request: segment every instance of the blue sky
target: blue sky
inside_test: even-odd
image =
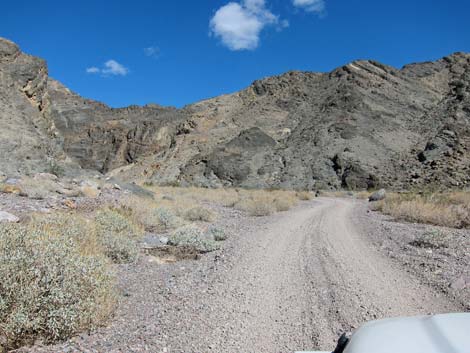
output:
[[[291,70],[327,71],[356,59],[369,58],[398,67],[410,62],[434,60],[456,51],[470,52],[470,0],[435,1],[431,0],[400,0],[390,1],[368,0],[240,0],[184,1],[132,0],[101,1],[91,0],[55,0],[31,1],[4,1],[0,23],[0,35],[18,43],[25,52],[44,58],[48,61],[50,75],[85,97],[96,99],[115,107],[137,104],[156,103],[164,105],[182,106],[202,99],[236,91],[248,86],[253,80]]]

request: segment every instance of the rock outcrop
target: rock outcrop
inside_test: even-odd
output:
[[[21,53],[17,45],[7,40],[0,40],[0,122],[1,126],[0,133],[0,168],[6,175],[12,175],[37,171],[46,169],[51,160],[61,157],[60,152],[55,149],[54,136],[50,134],[50,124],[43,116],[42,112],[45,102],[44,98],[47,86],[47,66],[43,60]]]
[[[245,90],[196,103],[179,110],[152,105],[114,109],[98,102],[82,98],[48,76],[44,61],[21,53],[16,45],[6,40],[0,40],[0,120],[5,128],[1,130],[0,170],[7,174],[47,171],[48,162],[62,163],[66,172],[73,173],[90,171],[110,174],[124,179],[174,184],[209,186],[273,187],[307,189],[358,189],[383,187],[406,188],[417,186],[462,187],[470,185],[470,54],[456,53],[437,61],[408,65],[399,70],[370,60],[356,61],[327,73],[293,72],[256,81]]]

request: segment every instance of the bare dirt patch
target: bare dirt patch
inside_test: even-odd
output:
[[[161,264],[169,263],[173,263],[184,260],[198,260],[201,256],[199,252],[193,247],[175,246],[158,246],[160,247],[148,248],[144,248],[144,252],[149,256],[149,262],[155,262]]]

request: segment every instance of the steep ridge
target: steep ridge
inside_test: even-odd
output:
[[[118,167],[136,162],[138,158],[157,155],[170,149],[176,133],[176,124],[184,119],[184,115],[180,112],[173,108],[166,108],[155,105],[148,105],[143,107],[131,106],[126,108],[114,109],[98,102],[80,97],[69,90],[57,81],[49,79],[47,89],[49,103],[46,114],[54,123],[61,137],[61,144],[65,153],[86,169],[92,169],[104,173]]]
[[[470,54],[456,53],[437,61],[408,65],[399,70],[370,60],[356,61],[327,73],[293,72],[256,81],[243,91],[195,103],[180,110],[152,105],[113,109],[101,103],[80,97],[56,81],[48,78],[44,61],[22,54],[14,43],[0,39],[0,119],[7,128],[2,131],[0,170],[9,173],[39,171],[50,160],[58,161],[73,172],[90,170],[117,175],[124,179],[187,185],[301,188],[301,189],[340,188],[362,189],[383,186],[402,188],[425,185],[445,187],[461,187],[469,184],[470,149]],[[21,137],[11,133],[14,129],[26,131]]]
[[[45,102],[44,98],[47,84],[47,66],[43,60],[21,53],[17,45],[7,40],[0,40],[0,122],[2,127],[0,131],[0,171],[8,175],[22,173],[28,173],[45,167],[55,158],[60,157],[61,153],[55,147],[54,136],[51,132],[51,123],[45,119],[42,114]]]

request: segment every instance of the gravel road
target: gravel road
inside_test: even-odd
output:
[[[340,333],[350,330],[371,319],[395,316],[463,311],[461,305],[441,292],[425,285],[395,261],[383,255],[361,231],[356,215],[358,200],[319,198],[304,203],[290,211],[260,218],[246,217],[234,210],[219,209],[221,222],[234,235],[226,242],[224,250],[204,256],[200,261],[186,261],[173,264],[157,264],[146,256],[136,265],[120,268],[121,287],[127,295],[111,325],[90,335],[84,335],[54,347],[34,347],[33,351],[132,352],[254,352],[292,352],[296,350],[332,349]]]

